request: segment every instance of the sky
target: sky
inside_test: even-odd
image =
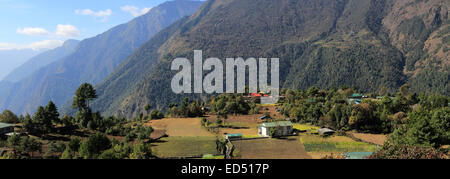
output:
[[[60,46],[66,39],[73,39],[82,40],[100,34],[117,25],[125,23],[155,7],[168,0],[0,0],[0,50],[27,49],[39,50],[46,49],[51,49]]]

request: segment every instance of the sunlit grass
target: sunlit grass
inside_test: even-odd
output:
[[[217,152],[216,148],[215,137],[202,136],[200,137],[170,137],[164,138],[158,143],[153,143],[155,146],[152,147],[153,152],[159,157],[175,157],[198,156],[202,156],[205,154],[216,154]]]
[[[346,152],[372,152],[376,151],[376,146],[371,144],[355,141],[348,137],[343,136],[339,136],[323,137],[315,135],[300,135],[300,140],[304,146],[306,151],[311,152],[333,152],[337,153]]]
[[[210,154],[206,154],[208,155],[204,155],[202,159],[224,159],[224,156],[222,155],[215,155],[217,156]]]
[[[260,106],[264,107],[267,106],[277,106],[279,104],[261,104]]]
[[[319,127],[307,124],[299,124],[297,123],[293,125],[294,129],[296,129],[300,131],[307,131],[313,133],[317,133],[319,128]]]
[[[243,135],[243,138],[256,138],[260,137],[260,136],[256,134],[254,135]]]

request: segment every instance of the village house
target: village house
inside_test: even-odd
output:
[[[367,98],[367,96],[362,95],[364,94],[355,93],[353,94],[351,94],[353,95],[348,97],[348,101],[352,104],[358,104],[362,103],[363,98]]]
[[[293,130],[293,126],[292,122],[288,121],[275,121],[277,122],[272,122],[262,123],[258,128],[258,135],[265,137],[272,137],[271,132],[272,129],[274,129],[274,136],[288,136],[292,134]]]

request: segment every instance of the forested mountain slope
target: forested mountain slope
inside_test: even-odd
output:
[[[179,102],[184,96],[174,94],[170,89],[170,81],[176,72],[170,70],[170,62],[177,57],[187,57],[192,60],[193,50],[203,50],[204,58],[215,57],[222,59],[229,57],[280,57],[280,66],[282,87],[289,88],[304,89],[314,85],[323,88],[342,86],[351,86],[371,93],[384,87],[393,92],[404,83],[409,83],[414,91],[428,91],[449,94],[449,64],[448,60],[449,38],[449,3],[444,0],[344,0],[261,0],[257,2],[250,0],[208,0],[200,10],[180,25],[179,29],[167,38],[168,33],[156,35],[152,41],[167,39],[162,45],[150,43],[139,49],[123,64],[121,69],[98,87],[101,91],[99,99],[94,104],[95,108],[108,114],[130,117],[143,113],[145,104],[150,104],[155,108],[163,109],[171,102]],[[153,69],[143,69],[136,63],[152,63]],[[123,75],[125,71],[131,71],[138,76],[135,81],[133,76]],[[120,77],[127,85],[120,83],[110,84]],[[125,93],[114,89],[128,88]]]

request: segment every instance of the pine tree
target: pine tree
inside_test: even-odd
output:
[[[48,104],[45,108],[47,114],[47,118],[51,121],[55,123],[60,124],[61,122],[60,118],[59,120],[59,115],[56,105],[51,101],[50,100]]]

